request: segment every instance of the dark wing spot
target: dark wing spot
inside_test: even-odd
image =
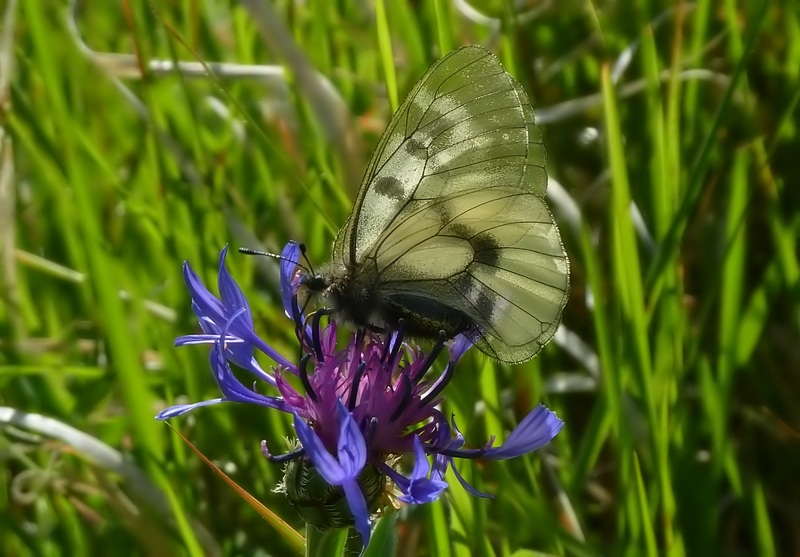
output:
[[[405,150],[408,155],[414,158],[419,159],[427,159],[428,153],[426,146],[418,140],[413,138],[408,138],[405,142]]]
[[[474,251],[474,261],[490,266],[495,266],[498,262],[500,258],[500,246],[495,236],[488,232],[483,232],[476,235],[469,240]]]
[[[464,273],[454,281],[454,286],[485,321],[489,321],[495,306],[495,299],[494,292],[487,288],[480,282],[476,280],[468,273]]]
[[[440,203],[431,207],[437,216],[440,225],[443,229],[448,226],[452,218],[450,213],[447,208],[446,204]]]
[[[475,232],[473,229],[466,225],[459,223],[452,223],[448,228],[448,234],[454,236],[464,239],[471,242],[471,239]]]
[[[405,199],[405,191],[401,182],[396,178],[389,176],[381,176],[375,180],[374,187],[373,186],[374,191],[386,197],[401,201]]]
[[[496,266],[500,258],[500,245],[495,236],[487,231],[475,233],[475,230],[464,224],[460,223],[455,223],[448,227],[448,233],[469,241],[474,253],[473,261],[490,266]]]
[[[487,316],[487,317],[492,315],[495,305],[495,298],[492,296],[493,292],[484,287],[479,283],[472,286],[478,292],[475,295],[477,299],[476,304],[481,314]]]

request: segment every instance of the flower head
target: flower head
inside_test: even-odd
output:
[[[184,267],[184,275],[203,334],[178,337],[176,345],[211,344],[210,361],[213,374],[222,394],[221,398],[168,408],[157,415],[158,420],[174,417],[199,407],[224,402],[241,402],[269,407],[292,415],[300,449],[283,455],[272,455],[262,441],[262,452],[273,461],[290,462],[283,488],[287,495],[308,522],[321,527],[354,526],[367,546],[370,534],[370,517],[386,502],[386,487],[393,483],[400,503],[419,504],[435,501],[448,486],[444,476],[449,466],[457,479],[471,494],[487,497],[464,481],[454,465],[457,458],[508,459],[534,451],[549,442],[563,427],[561,420],[541,404],[527,415],[502,445],[493,448],[491,440],[483,449],[463,449],[464,439],[453,418],[450,423],[437,407],[443,390],[452,377],[456,363],[471,345],[468,338],[440,339],[427,354],[406,342],[402,328],[385,335],[362,331],[352,335],[344,347],[337,347],[337,322],[331,318],[324,326],[317,317],[306,322],[297,303],[295,268],[299,253],[298,245],[290,242],[283,251],[281,263],[281,292],[286,313],[293,321],[303,354],[297,364],[279,354],[255,333],[252,314],[246,298],[225,267],[226,249],[220,253],[218,281],[220,298],[210,293],[187,263]],[[277,391],[273,396],[263,395],[239,382],[229,365],[242,368]],[[413,468],[407,477],[392,465],[404,454],[413,455]],[[429,379],[436,359],[447,346],[449,358],[443,371]],[[257,349],[275,362],[270,370],[264,370],[254,357]],[[327,487],[318,494],[308,487],[320,478]],[[298,378],[303,390],[295,389],[287,374]],[[345,500],[348,512],[342,513],[338,501]]]

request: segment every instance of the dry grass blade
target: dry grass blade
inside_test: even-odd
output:
[[[13,339],[18,340],[25,337],[25,324],[20,311],[21,304],[15,257],[16,240],[15,235],[16,217],[15,171],[12,140],[4,127],[0,124],[0,279],[0,288],[3,292],[3,299],[7,306],[11,324],[11,334]],[[2,34],[0,37],[0,120],[7,121],[11,110],[10,85],[14,69],[13,46],[17,0],[9,0],[3,18]]]
[[[124,455],[109,445],[86,433],[55,419],[37,414],[27,413],[9,407],[0,407],[0,426],[13,427],[51,439],[59,441],[77,456],[88,461],[93,465],[104,471],[113,473],[123,478],[129,494],[148,510],[151,523],[155,522],[154,514],[172,524],[172,514],[170,506],[163,494],[150,480],[143,470],[128,462]],[[202,524],[195,522],[191,525],[209,555],[222,555],[215,540]]]

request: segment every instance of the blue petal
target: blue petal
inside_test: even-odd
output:
[[[305,449],[308,457],[319,474],[331,485],[341,485],[348,479],[344,471],[341,466],[336,460],[327,450],[321,440],[309,425],[296,413],[294,413],[294,423],[296,432],[299,439]]]
[[[254,334],[252,326],[252,316],[249,317],[250,324],[247,323],[249,308],[240,307],[236,308],[232,307],[228,307],[228,311],[226,319],[220,332],[220,341],[224,343],[226,358],[235,363],[236,365],[245,369],[249,369],[254,359],[254,347],[252,343],[244,340]],[[220,278],[220,288],[223,288],[222,283],[224,279]]]
[[[501,446],[487,450],[483,457],[495,460],[503,460],[513,458],[533,451],[541,447],[553,439],[563,427],[564,423],[552,412],[543,405],[539,405],[529,413],[511,433]]]
[[[191,404],[185,404],[172,406],[163,410],[156,415],[156,420],[164,420],[185,414],[197,408],[216,404],[222,402],[226,402],[226,400],[222,398],[216,398],[218,399],[213,399]]]
[[[397,347],[397,343],[402,341],[404,337],[404,331],[398,328],[391,330],[386,342],[388,345],[386,349],[388,353],[393,353]],[[398,358],[400,354],[398,351]]]
[[[220,340],[219,333],[214,334],[193,334],[180,336],[175,339],[174,344],[176,347],[189,345],[210,344],[214,344]]]
[[[184,335],[175,339],[174,344],[177,347],[190,345],[213,344],[224,343],[226,349],[225,356],[238,366],[253,373],[256,377],[274,386],[276,385],[275,377],[261,368],[254,356],[251,355],[249,361],[240,361],[234,349],[235,346],[245,344],[245,340],[227,335],[223,340],[219,332],[215,334],[198,334]]]
[[[300,249],[298,244],[291,240],[284,248],[281,254],[280,265],[280,285],[283,304],[287,316],[291,319],[293,315],[291,306],[293,294],[292,277],[293,271],[298,265],[300,254]]]
[[[350,510],[353,515],[356,530],[358,531],[362,538],[364,548],[366,548],[369,542],[371,528],[367,503],[359,483],[356,479],[348,479],[342,485]]]
[[[447,482],[440,479],[430,479],[426,477],[431,468],[419,438],[415,436],[414,440],[415,462],[411,478],[407,478],[385,464],[380,466],[384,473],[395,483],[402,494],[398,499],[406,504],[423,504],[435,501],[448,486]],[[441,479],[441,475],[434,471],[433,475]]]
[[[222,304],[205,286],[199,277],[190,266],[188,262],[184,262],[183,267],[183,275],[192,300],[192,309],[195,314],[201,321],[201,325],[204,320],[209,320],[213,323],[218,325],[224,321],[224,309]]]
[[[464,445],[465,441],[463,434],[460,431],[457,425],[454,414],[452,414],[451,417],[452,424],[456,437],[450,441],[450,448],[459,449]]]
[[[249,329],[253,329],[253,319],[249,304],[240,287],[227,270],[225,263],[228,248],[227,246],[220,251],[218,263],[218,286],[221,300],[229,315],[236,313],[243,309],[239,317],[242,321],[244,326]]]
[[[412,482],[409,487],[408,492],[398,497],[399,500],[408,504],[424,504],[433,502],[439,499],[441,495],[448,486],[447,482],[439,480],[425,479]]]
[[[446,455],[437,454],[434,458],[434,462],[433,471],[431,475],[431,479],[439,479],[443,480],[447,469],[448,464],[452,461],[452,457],[444,456]]]
[[[257,348],[278,364],[296,373],[296,367],[289,361],[262,340],[254,331],[252,314],[246,298],[237,284],[226,270],[224,263],[227,251],[227,247],[220,252],[218,281],[223,303],[208,290],[188,263],[184,263],[184,277],[192,299],[192,309],[198,318],[202,329],[207,334],[219,334],[223,328],[230,331],[230,336],[244,341],[228,347],[230,359],[239,366],[254,372],[258,377],[274,385],[274,379],[253,365],[253,348]]]
[[[287,412],[291,411],[290,406],[283,398],[266,396],[245,387],[235,376],[228,365],[220,346],[216,343],[210,351],[210,362],[214,378],[218,385],[225,399],[234,402],[256,404]]]
[[[458,334],[451,342],[449,349],[450,361],[457,362],[469,348],[473,346],[473,341],[463,334]]]
[[[430,469],[430,465],[419,438],[415,436],[414,441],[415,463],[410,479],[406,484],[406,488],[403,495],[398,498],[402,501],[410,504],[423,504],[432,502],[438,499],[441,494],[448,486],[447,482],[440,480],[428,479],[427,476]]]
[[[488,494],[480,491],[475,488],[468,483],[459,472],[456,467],[452,456],[449,460],[452,469],[457,479],[463,488],[469,493],[474,496],[482,498],[494,498],[494,495]]]
[[[357,479],[366,464],[367,449],[365,440],[359,428],[352,415],[339,398],[337,403],[337,407],[340,425],[340,431],[337,449],[339,462],[343,471],[348,479]]]
[[[420,441],[418,436],[414,436],[414,449],[415,461],[411,477],[412,481],[419,479],[426,478],[430,469],[430,465],[426,454]]]
[[[218,286],[221,300],[225,309],[225,329],[230,331],[232,336],[245,340],[247,342],[227,344],[228,357],[240,367],[250,370],[260,376],[256,367],[252,369],[254,346],[260,344],[254,330],[252,311],[246,298],[240,287],[227,270],[225,263],[227,246],[220,251],[218,266]],[[224,323],[217,323],[219,327]],[[265,352],[271,355],[269,351]]]
[[[308,457],[318,473],[331,485],[338,485],[343,488],[350,510],[353,515],[356,529],[362,537],[364,548],[368,544],[370,536],[370,526],[368,506],[358,481],[358,477],[366,461],[366,447],[364,439],[352,416],[339,400],[338,405],[340,424],[340,437],[338,447],[340,464],[327,450],[321,440],[309,425],[295,413],[294,418],[295,429]]]

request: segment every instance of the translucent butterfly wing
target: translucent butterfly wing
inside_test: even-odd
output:
[[[502,361],[517,363],[531,358],[552,338],[560,320],[568,289],[568,262],[550,212],[541,198],[512,185],[473,189],[448,195],[419,208],[403,211],[389,230],[382,236],[368,256],[376,259],[382,293],[386,299],[421,300],[428,298],[458,309],[468,315],[477,325],[471,333],[480,350]]]
[[[340,262],[359,262],[404,209],[481,184],[506,184],[542,196],[546,191],[545,154],[540,135],[534,124],[533,112],[521,87],[504,69],[496,57],[481,47],[473,46],[455,50],[434,64],[412,90],[393,117],[370,161],[351,216],[337,237],[334,247],[334,259]]]

